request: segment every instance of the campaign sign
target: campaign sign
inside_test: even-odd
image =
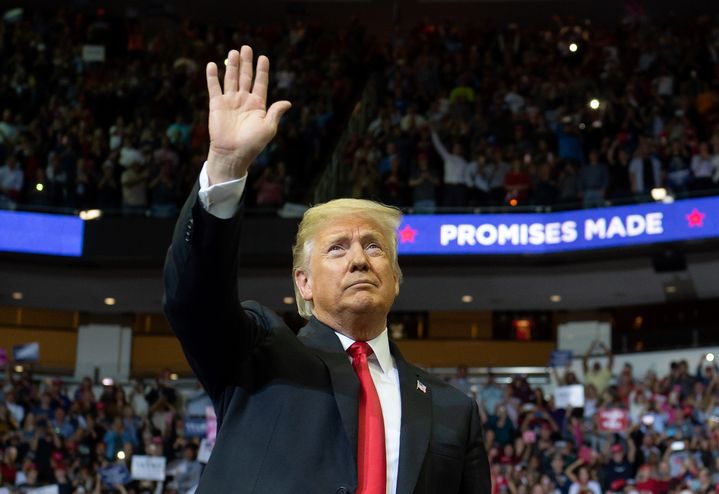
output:
[[[604,409],[599,411],[599,430],[607,432],[620,432],[625,430],[629,423],[628,411],[624,409],[614,408]]]
[[[584,387],[581,385],[571,385],[567,386],[562,386],[555,388],[554,394],[555,408],[578,408],[584,406]]]
[[[210,441],[207,439],[202,439],[198,452],[197,460],[202,463],[206,464],[209,460],[212,451],[214,446],[214,441]]]
[[[50,485],[34,488],[27,490],[27,494],[59,494],[59,487],[56,483],[52,485]]]
[[[550,367],[565,367],[571,364],[573,355],[571,350],[557,350],[551,352],[550,357]]]
[[[82,255],[84,228],[84,221],[77,216],[9,211],[0,211],[0,232],[13,232],[0,236],[0,252],[7,252],[78,257]]]
[[[16,362],[37,362],[40,357],[40,351],[38,342],[34,342],[32,343],[22,344],[13,346],[13,357]]]
[[[139,480],[164,481],[165,477],[166,458],[164,457],[140,455],[134,455],[132,458],[131,471],[132,479]]]
[[[104,468],[100,468],[98,471],[101,477],[102,484],[108,486],[123,485],[129,483],[132,479],[130,473],[124,464],[115,464]]]
[[[680,200],[670,203],[652,203],[584,210],[543,213],[441,215],[405,215],[398,231],[398,251],[400,255],[515,255],[556,253],[595,249],[615,248],[658,243],[685,241],[707,238],[719,238],[719,197]]]
[[[206,437],[210,442],[214,443],[216,438],[217,430],[217,420],[213,406],[207,406],[205,410],[206,422],[207,425],[206,430]]]
[[[202,438],[206,437],[207,433],[207,421],[205,417],[186,417],[185,422],[185,426],[184,431],[186,436],[190,438]]]

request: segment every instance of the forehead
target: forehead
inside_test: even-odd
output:
[[[340,239],[362,238],[369,237],[379,239],[384,239],[383,231],[377,221],[365,216],[350,215],[331,218],[326,225],[319,227],[314,236],[314,240],[320,243],[332,241]]]

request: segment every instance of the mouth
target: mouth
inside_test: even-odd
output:
[[[374,287],[377,285],[376,284],[368,280],[358,280],[349,284],[347,288],[363,288]]]

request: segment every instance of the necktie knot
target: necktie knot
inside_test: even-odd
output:
[[[355,341],[347,350],[348,354],[352,357],[353,360],[364,357],[365,359],[373,353],[372,349],[367,342],[363,341]]]

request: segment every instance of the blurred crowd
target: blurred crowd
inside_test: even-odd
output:
[[[344,154],[344,164],[352,170],[351,191],[353,196],[376,198],[387,203],[431,211],[438,207],[553,205],[593,207],[648,199],[652,189],[663,187],[676,197],[710,193],[719,179],[719,22],[707,16],[688,22],[652,23],[637,15],[613,26],[597,26],[587,20],[557,19],[543,29],[506,25],[469,25],[455,21],[422,23],[405,36],[396,36],[389,48],[377,115],[363,134],[356,134]]]
[[[231,28],[155,15],[146,18],[131,12],[122,17],[110,16],[102,9],[76,11],[54,6],[52,11],[22,11],[0,19],[0,208],[13,208],[122,209],[127,215],[151,213],[156,216],[172,216],[191,189],[207,155],[208,138],[205,64],[211,60],[221,65],[229,49],[250,43],[256,55],[267,54],[272,62],[269,99],[289,98],[295,106],[284,118],[277,137],[256,161],[247,200],[251,206],[274,209],[288,200],[301,200],[331,144],[355,91],[363,85],[362,69],[370,52],[362,28],[351,24],[345,29],[327,29],[311,23],[252,25],[235,22]]]
[[[202,465],[198,460],[198,452],[206,429],[191,427],[209,400],[199,386],[196,393],[182,393],[173,386],[170,372],[163,372],[148,386],[139,380],[126,387],[107,382],[103,385],[94,385],[90,378],[83,379],[79,385],[70,387],[59,378],[49,379],[39,382],[29,374],[11,374],[9,369],[0,394],[0,492],[25,493],[43,485],[57,485],[59,494],[142,493],[158,494],[167,493],[185,494],[193,492],[199,481]],[[132,480],[128,476],[134,454],[166,458],[168,476],[164,482]],[[119,466],[126,472],[126,477],[100,474]]]
[[[591,347],[583,359],[583,371],[579,376],[568,369],[554,371],[557,386],[583,386],[583,406],[555,406],[555,395],[547,396],[540,388],[532,388],[524,376],[516,376],[507,384],[499,384],[491,373],[485,385],[471,385],[463,367],[451,382],[477,400],[484,423],[485,438],[492,466],[494,493],[573,494],[629,493],[633,494],[712,493],[719,492],[719,370],[712,355],[702,355],[695,367],[684,360],[672,362],[669,369],[637,377],[629,363],[614,371],[611,351],[599,347],[606,355],[595,359],[596,351]]]

